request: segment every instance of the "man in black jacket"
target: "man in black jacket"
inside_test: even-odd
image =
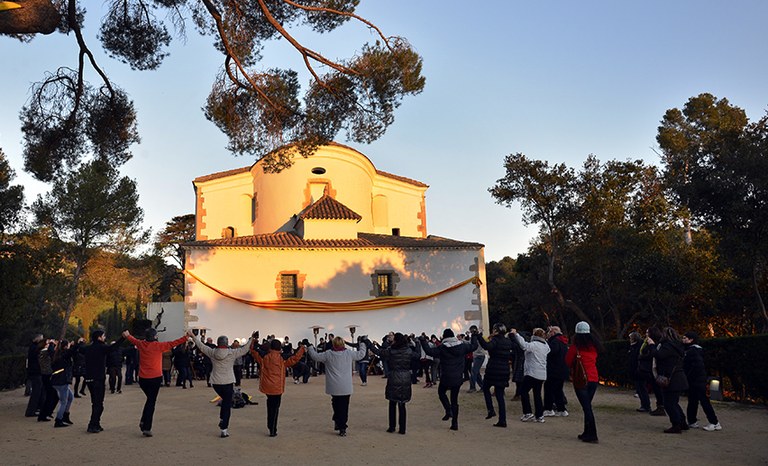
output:
[[[450,430],[458,430],[458,414],[459,410],[458,395],[460,388],[464,380],[463,375],[466,355],[475,351],[478,347],[477,334],[471,334],[471,342],[467,344],[458,340],[451,329],[444,329],[442,343],[435,347],[430,347],[425,336],[419,338],[421,346],[425,353],[440,360],[440,371],[441,375],[438,387],[438,395],[446,413],[442,420],[452,419]],[[446,393],[450,390],[450,403]]]
[[[100,419],[104,409],[105,384],[106,376],[106,362],[108,354],[118,349],[119,345],[123,342],[124,338],[121,338],[111,345],[106,344],[104,331],[100,330],[94,330],[91,334],[91,344],[83,347],[79,350],[85,355],[85,380],[91,397],[92,409],[90,421],[88,425],[87,432],[92,433],[97,433],[103,430],[100,424]]]
[[[697,420],[698,408],[700,403],[709,423],[701,428],[707,431],[718,431],[723,430],[721,426],[710,401],[706,393],[707,375],[703,357],[703,351],[702,347],[698,345],[698,335],[694,332],[686,332],[682,338],[682,341],[685,347],[685,354],[683,364],[689,387],[688,392],[687,423],[690,428],[699,428]]]
[[[31,392],[25,414],[26,417],[36,417],[38,412],[45,402],[45,390],[43,390],[42,379],[39,361],[39,354],[45,344],[42,334],[36,334],[33,338],[28,350],[27,361],[27,376],[31,388]]]

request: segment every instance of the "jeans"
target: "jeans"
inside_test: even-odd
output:
[[[557,378],[548,378],[544,383],[544,410],[555,410],[561,412],[566,410],[565,403],[565,398],[563,390],[564,380]]]
[[[163,381],[162,375],[161,377],[149,378],[143,378],[139,377],[139,383],[140,387],[145,394],[147,398],[142,412],[142,416],[140,422],[140,429],[143,431],[151,431],[152,427],[154,411],[158,394]]]
[[[706,394],[706,385],[692,385],[689,387],[688,394],[687,418],[690,425],[696,422],[699,402],[710,424],[716,424],[719,422],[711,403]]]
[[[369,361],[358,361],[357,364],[358,368],[358,372],[362,383],[367,383],[367,370],[368,372]]]
[[[348,426],[347,425],[350,399],[351,395],[342,395],[336,396],[332,395],[333,420],[335,425],[335,430],[346,430]]]
[[[54,389],[57,391],[59,400],[59,408],[57,412],[56,419],[59,420],[63,419],[64,415],[69,412],[72,403],[74,398],[74,395],[70,385],[66,384],[67,385],[53,385]]]
[[[162,376],[165,386],[170,386],[171,378],[171,370],[169,369],[163,369],[162,372]]]
[[[232,384],[213,384],[214,391],[221,397],[220,408],[220,416],[219,429],[227,429],[230,421],[233,397],[234,389]]]
[[[529,393],[533,389],[533,393],[535,412],[535,417],[540,418],[543,416],[542,388],[543,380],[536,379],[530,376],[525,376],[523,382],[520,396],[524,415],[525,414],[532,414]]]
[[[104,409],[104,399],[106,387],[104,378],[101,379],[87,380],[86,381],[91,398],[92,409],[91,416],[89,423],[89,427],[100,427],[100,419]]]
[[[31,391],[25,415],[28,417],[32,417],[36,415],[35,413],[42,408],[45,402],[45,395],[46,393],[43,387],[42,379],[41,375],[28,376],[29,383],[31,387]]]
[[[581,435],[589,439],[597,439],[596,424],[594,414],[592,408],[592,402],[599,382],[588,382],[586,387],[581,389],[574,389],[575,393],[584,413],[584,433]]]
[[[494,387],[495,395],[494,395],[497,401],[498,406],[499,424],[506,424],[506,411],[504,395],[505,388],[502,384]],[[485,400],[487,410],[490,413],[494,411],[492,401],[491,392],[490,394],[491,386],[488,384],[484,384],[482,388]]]
[[[480,355],[478,356],[474,356],[472,364],[470,380],[470,389],[475,391],[476,387],[483,390],[483,379],[480,373],[481,368],[485,360],[485,355]]]

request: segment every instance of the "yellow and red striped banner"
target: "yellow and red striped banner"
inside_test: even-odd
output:
[[[472,277],[445,289],[428,295],[408,297],[383,297],[351,302],[327,302],[313,301],[294,298],[265,301],[257,301],[236,297],[213,286],[201,279],[191,272],[187,270],[183,272],[206,287],[222,296],[244,304],[265,309],[288,312],[342,312],[378,310],[410,304],[433,298],[460,288],[470,283],[479,286],[481,282],[477,276]]]

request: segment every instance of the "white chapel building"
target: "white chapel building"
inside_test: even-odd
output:
[[[362,153],[337,143],[320,147],[313,156],[306,158],[296,154],[291,167],[278,173],[265,173],[259,162],[248,167],[202,176],[193,181],[196,200],[196,240],[184,245],[186,253],[184,309],[190,326],[208,329],[208,336],[248,337],[255,329],[263,335],[289,336],[293,342],[305,338],[313,342],[314,326],[322,338],[327,332],[349,338],[353,326],[356,333],[378,340],[388,332],[440,334],[445,327],[464,332],[473,324],[488,329],[487,295],[483,244],[428,235],[425,198],[427,184],[381,171]]]

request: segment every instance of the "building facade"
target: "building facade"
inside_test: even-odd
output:
[[[313,341],[315,326],[320,337],[328,333],[349,337],[353,326],[356,334],[378,339],[389,331],[439,333],[447,326],[460,333],[473,324],[487,328],[488,318],[483,245],[428,235],[425,200],[427,184],[377,170],[371,161],[360,152],[345,146],[333,144],[322,147],[309,159],[296,155],[292,166],[278,173],[265,173],[260,164],[200,177],[193,181],[196,199],[196,241],[184,245],[186,253],[185,311],[190,326],[208,328],[211,334],[242,338],[254,331]]]

